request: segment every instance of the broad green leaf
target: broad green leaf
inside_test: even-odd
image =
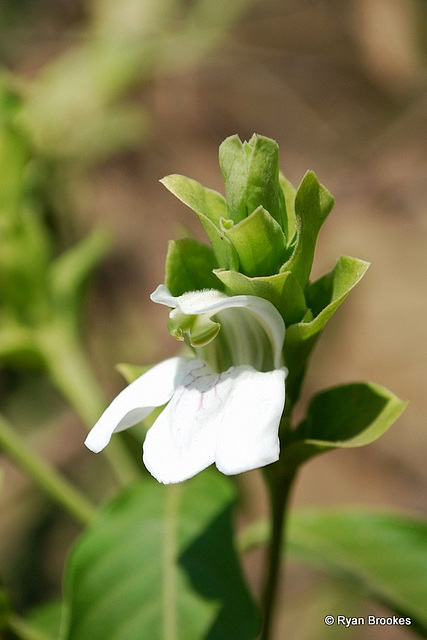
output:
[[[292,324],[300,321],[306,312],[306,306],[303,292],[298,282],[296,281],[291,272],[286,272],[264,277],[257,277],[251,278],[235,271],[215,270],[215,274],[226,286],[226,292],[230,295],[252,295],[267,299],[278,309],[284,320],[287,327]]]
[[[286,334],[284,351],[285,355],[285,362],[289,369],[289,375],[287,379],[287,391],[293,401],[297,400],[301,382],[305,372],[308,358],[315,344],[327,322],[351,291],[361,279],[369,266],[367,262],[346,256],[340,256],[333,270],[308,287],[306,295],[313,305],[314,318],[307,322],[299,322],[289,327]]]
[[[227,216],[226,206],[224,198],[217,192],[206,188],[196,181],[181,175],[174,174],[161,179],[162,184],[185,204],[191,208],[197,215],[212,245],[215,256],[219,265],[224,268],[238,269],[238,258],[234,248],[220,227],[220,219]]]
[[[282,266],[281,271],[291,271],[304,289],[311,271],[318,234],[323,223],[334,205],[334,199],[324,186],[319,183],[315,174],[309,170],[304,177],[295,196],[295,213],[297,232],[297,237],[295,249],[289,260]]]
[[[280,226],[275,220],[263,207],[259,206],[249,216],[230,228],[225,230],[226,235],[232,243],[239,257],[239,270],[247,276],[267,276],[277,273],[283,261],[286,245],[286,239]]]
[[[260,135],[254,134],[249,142],[242,143],[237,135],[231,136],[220,145],[219,156],[220,165],[226,188],[226,194],[228,217],[237,223],[253,213],[259,206],[263,206],[278,223],[287,237],[286,210],[285,200],[279,181],[279,147],[274,140]]]
[[[373,442],[386,432],[402,413],[407,404],[385,388],[371,383],[352,383],[331,388],[314,395],[309,405],[306,417],[298,426],[293,435],[295,441],[288,444],[283,452],[284,462],[289,467],[296,468],[302,463],[315,455],[337,448],[348,448],[364,446]]]
[[[378,513],[361,510],[352,511],[309,509],[291,512],[284,549],[307,564],[321,567],[346,582],[352,582],[365,594],[386,605],[399,616],[410,617],[412,621],[411,627],[427,638],[427,521],[405,514]],[[240,539],[240,549],[245,550],[267,543],[269,535],[269,524],[265,521],[259,521],[242,532]]]
[[[206,245],[191,239],[187,238],[169,242],[168,250],[165,269],[165,283],[173,296],[179,296],[186,292],[207,288],[222,289],[221,284],[213,273],[213,270],[218,266],[212,249]]]
[[[72,551],[67,570],[66,599],[68,618],[63,640],[140,640],[145,637],[154,640],[176,639],[189,640],[235,638],[242,640],[255,638],[257,628],[256,611],[245,585],[232,542],[231,510],[234,499],[230,481],[209,470],[184,484],[166,487],[151,481],[144,481],[127,490],[103,509],[98,519],[82,536]]]
[[[376,513],[366,511],[344,512],[318,511],[297,513],[290,523],[289,536],[290,552],[306,562],[312,563],[356,582],[364,593],[385,604],[400,616],[411,617],[413,627],[427,636],[427,610],[425,604],[427,600],[427,522],[408,515]]]

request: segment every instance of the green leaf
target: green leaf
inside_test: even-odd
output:
[[[427,633],[427,523],[420,519],[404,515],[371,513],[364,511],[346,512],[326,511],[310,511],[296,514],[290,521],[289,534],[290,551],[306,562],[313,563],[356,582],[365,593],[385,604],[401,616],[409,616],[412,620],[412,628],[417,627],[426,637]]]
[[[260,135],[254,134],[249,142],[242,143],[237,135],[230,136],[220,145],[219,156],[220,165],[226,188],[226,194],[228,217],[237,223],[253,213],[259,206],[263,206],[278,223],[287,236],[286,211],[285,199],[279,181],[279,147],[274,140]]]
[[[170,241],[169,243],[165,269],[165,283],[173,296],[179,296],[186,292],[208,288],[221,289],[223,288],[212,271],[218,266],[213,252],[211,248],[195,240],[186,238],[175,241]]]
[[[293,436],[295,441],[287,445],[283,451],[284,465],[295,468],[313,456],[333,449],[359,447],[372,443],[384,434],[403,412],[407,404],[385,388],[371,383],[352,383],[325,390],[315,395],[310,402],[306,417],[298,426]]]
[[[302,181],[295,196],[295,212],[297,232],[297,240],[295,249],[289,260],[282,266],[281,271],[291,271],[304,289],[311,271],[318,234],[323,223],[334,205],[334,199],[324,186],[319,183],[315,173],[308,171]]]
[[[284,348],[285,362],[289,369],[289,375],[287,379],[287,391],[294,403],[298,397],[300,387],[305,371],[308,358],[327,322],[351,291],[361,279],[369,266],[367,262],[346,256],[340,256],[333,270],[308,287],[306,293],[307,300],[313,305],[312,310],[315,317],[309,321],[296,323],[289,327],[285,337],[285,344]]]
[[[290,513],[285,550],[307,564],[322,568],[345,582],[354,584],[365,595],[386,605],[399,616],[410,617],[412,621],[411,628],[427,638],[427,522],[417,517],[401,514],[378,513],[362,510],[349,511],[310,509]],[[243,531],[240,537],[240,548],[244,551],[266,543],[269,538],[269,526],[267,521],[258,521]]]
[[[249,276],[267,276],[277,273],[282,263],[286,246],[286,239],[280,226],[270,214],[260,205],[256,210],[236,225],[225,230],[225,234],[231,241],[238,254],[240,271]]]
[[[166,487],[151,481],[142,482],[130,488],[104,508],[93,526],[80,538],[72,552],[67,569],[66,596],[68,615],[64,640],[140,640],[144,638],[159,640],[178,638],[185,640],[236,638],[242,640],[255,638],[257,628],[256,610],[244,583],[232,542],[231,512],[234,497],[229,480],[210,470],[183,484]]]
[[[220,227],[220,220],[227,215],[225,200],[218,192],[206,188],[196,181],[181,175],[175,174],[166,177],[161,180],[162,184],[185,204],[191,208],[197,215],[212,244],[213,250],[218,263],[222,268],[238,269],[238,258],[233,246]]]
[[[278,309],[284,320],[287,327],[292,324],[300,321],[304,315],[307,309],[303,292],[298,282],[296,281],[291,272],[286,272],[264,277],[257,277],[251,278],[235,271],[215,270],[214,273],[225,285],[227,294],[232,295],[254,295],[268,300]]]

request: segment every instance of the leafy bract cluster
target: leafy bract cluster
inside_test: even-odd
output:
[[[254,133],[249,142],[242,142],[236,134],[228,138],[220,145],[219,162],[225,185],[225,197],[194,180],[177,174],[168,176],[161,181],[169,190],[196,213],[211,243],[211,247],[189,238],[169,242],[165,283],[172,295],[179,296],[188,291],[210,288],[218,289],[231,296],[250,295],[266,299],[276,307],[284,319],[287,329],[283,353],[285,363],[289,371],[287,390],[289,400],[293,403],[297,399],[309,356],[325,324],[368,268],[368,262],[342,255],[332,271],[314,282],[309,281],[318,233],[334,204],[333,197],[312,172],[307,172],[297,190],[279,171],[279,147],[274,140]]]
[[[160,482],[181,482],[214,462],[222,472],[231,475],[278,462],[289,475],[312,456],[337,447],[364,446],[379,437],[398,417],[406,405],[386,389],[367,383],[344,385],[318,393],[311,401],[306,418],[294,428],[291,411],[298,398],[310,354],[328,320],[368,268],[367,262],[341,255],[332,271],[313,282],[309,280],[318,233],[333,205],[333,198],[312,172],[307,173],[296,191],[279,172],[279,146],[269,138],[256,135],[243,144],[237,136],[228,137],[220,146],[219,161],[225,184],[226,198],[181,174],[162,179],[167,188],[196,212],[210,240],[211,247],[189,238],[169,243],[165,282],[151,294],[151,299],[170,308],[168,328],[173,337],[187,342],[195,351],[196,358],[179,357],[166,361],[134,380],[107,408],[86,439],[86,445],[96,453],[105,447],[113,434],[145,418],[154,407],[169,403],[148,432],[144,445],[144,463]],[[273,413],[262,408],[266,399]]]

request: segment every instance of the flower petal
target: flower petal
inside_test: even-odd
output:
[[[102,450],[108,443],[113,433],[126,429],[136,424],[150,414],[153,409],[166,403],[172,396],[188,366],[188,358],[180,357],[173,357],[154,366],[124,389],[112,402],[89,433],[84,444],[91,450],[96,453]]]
[[[249,366],[231,367],[227,372],[218,374],[212,372],[207,364],[195,358],[188,365],[187,371],[168,405],[148,432],[145,440],[143,460],[148,470],[158,481],[166,484],[184,481],[215,462],[220,471],[228,475],[242,472],[274,462],[279,458],[278,428],[284,404],[285,393],[284,380],[286,373],[285,368],[262,374]]]
[[[187,371],[169,403],[148,431],[144,444],[143,461],[148,470],[158,481],[166,484],[184,481],[214,463],[218,431],[220,403],[221,399],[217,396],[215,387],[220,374],[214,374],[206,363],[194,358],[188,365]]]
[[[228,296],[214,289],[188,292],[176,297],[171,294],[165,285],[159,285],[150,297],[152,301],[171,307],[182,313],[189,315],[207,314],[209,317],[223,310],[234,308],[244,308],[255,316],[262,326],[269,337],[273,347],[275,368],[279,370],[281,363],[281,356],[285,333],[285,324],[279,312],[270,302],[260,297],[248,295]],[[173,310],[171,316],[175,315]]]
[[[223,376],[223,386],[219,385],[218,390],[222,398],[221,409],[223,413],[218,438],[216,454],[216,467],[227,476],[237,474],[275,462],[279,459],[280,447],[278,434],[280,421],[285,401],[285,386],[284,381],[287,371],[283,368],[268,372],[259,372],[248,365],[229,369]]]

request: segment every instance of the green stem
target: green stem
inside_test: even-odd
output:
[[[265,469],[270,496],[271,514],[271,529],[270,540],[268,549],[267,568],[262,599],[262,608],[263,616],[260,640],[269,640],[271,636],[273,619],[279,583],[280,571],[282,564],[284,531],[286,523],[287,506],[295,474],[288,472],[281,467],[282,463],[278,462]]]
[[[7,621],[9,629],[21,640],[53,640],[52,636],[48,635],[40,630],[35,628],[27,621],[21,617],[16,614],[10,614]]]
[[[68,482],[59,472],[36,453],[4,418],[0,416],[0,448],[24,471],[33,479],[44,492],[58,504],[64,508],[74,517],[84,525],[89,524],[94,518],[96,514],[96,508]]]
[[[54,326],[39,335],[39,343],[44,355],[50,377],[57,388],[78,414],[89,429],[93,426],[107,405],[107,402],[95,378],[79,343],[67,328]],[[140,477],[140,470],[138,465],[120,440],[114,438],[104,452],[120,484],[126,485]]]

